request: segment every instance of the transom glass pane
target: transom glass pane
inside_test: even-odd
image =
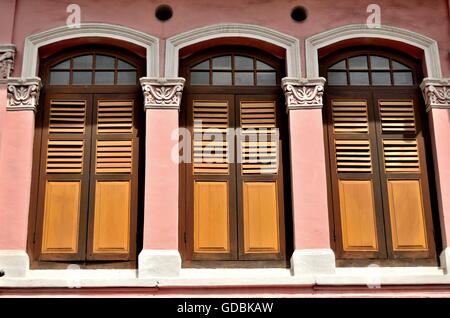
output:
[[[232,81],[231,80],[231,72],[213,72],[213,76],[212,79],[213,85],[231,85]]]
[[[231,56],[223,56],[221,57],[213,58],[212,61],[212,66],[214,70],[231,70]]]
[[[235,85],[243,85],[241,86],[248,85],[254,85],[254,73],[252,72],[236,72],[235,75]]]
[[[371,65],[371,69],[378,70],[389,70],[389,59],[382,57],[374,56],[370,56]]]
[[[258,60],[256,62],[256,66],[257,70],[274,70],[274,68],[267,64]]]
[[[50,72],[50,85],[68,85],[69,83],[70,76],[70,72],[69,72],[53,71],[55,72]]]
[[[119,59],[118,62],[118,69],[125,70],[132,70],[137,69],[134,66],[126,62]]]
[[[199,72],[195,71],[197,72],[191,72],[191,84],[194,85],[209,85],[209,72]]]
[[[92,69],[92,65],[93,57],[92,55],[84,55],[86,56],[81,56],[73,58],[73,68],[76,69]]]
[[[246,57],[242,56],[235,56],[235,69],[238,70],[253,70],[253,59],[251,58]]]
[[[276,73],[274,72],[257,72],[257,85],[264,86],[275,86],[276,84]]]
[[[97,55],[96,58],[96,69],[114,69],[115,67],[115,58],[108,56],[101,55]]]
[[[350,72],[350,84],[353,85],[369,85],[369,77],[368,72]]]
[[[349,67],[349,69],[368,69],[367,58],[366,56],[355,56],[357,57],[352,57],[348,59]]]
[[[119,71],[118,73],[117,84],[122,85],[135,85],[137,81],[137,72],[135,71]]]
[[[114,72],[104,71],[97,71],[95,74],[95,84],[100,85],[109,85],[114,84]]]
[[[392,66],[394,70],[409,70],[409,68],[405,65],[401,63],[394,61],[392,61]]]
[[[74,72],[73,73],[73,84],[76,85],[87,85],[92,84],[92,72],[89,71],[85,72],[76,71]]]
[[[372,85],[391,85],[391,79],[390,72],[373,72],[372,75]]]
[[[64,61],[52,67],[53,70],[61,70],[70,69],[70,59],[65,61]]]
[[[337,63],[336,63],[329,68],[329,69],[334,70],[345,70],[346,68],[346,62],[347,61],[343,60],[341,61]]]
[[[209,70],[209,60],[202,62],[198,64],[193,67],[192,66],[192,70]]]
[[[329,85],[347,85],[347,73],[345,72],[328,72],[328,81]]]
[[[412,72],[394,72],[393,75],[394,81],[394,85],[413,85],[413,81]]]

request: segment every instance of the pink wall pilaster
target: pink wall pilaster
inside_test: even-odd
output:
[[[291,260],[291,266],[295,275],[309,273],[330,273],[335,271],[335,261],[334,254],[330,248],[330,236],[328,215],[326,166],[322,118],[322,97],[325,78],[305,79],[283,78],[283,86],[289,118],[290,150],[291,162],[292,201],[294,232],[294,246],[295,250]]]
[[[158,275],[177,276],[181,267],[181,259],[178,249],[178,186],[179,181],[178,170],[178,156],[173,156],[178,153],[178,130],[179,110],[184,82],[182,78],[169,79],[153,78],[142,78],[141,82],[145,98],[146,120],[145,186],[144,219],[144,239],[143,250],[139,256],[139,273],[141,277]]]
[[[435,79],[425,78],[421,85],[428,113],[432,143],[433,156],[435,175],[438,203],[443,250],[440,257],[441,261],[441,266],[447,273],[450,269],[450,145],[449,141],[450,137],[450,78]]]
[[[33,150],[33,143],[35,122],[34,115],[39,97],[40,85],[40,79],[36,78],[19,79],[9,78],[7,86],[7,94],[4,85],[0,90],[0,99],[6,102],[3,124],[3,132],[1,136],[0,162],[0,265],[9,276],[23,276],[30,266],[26,252],[28,221]]]

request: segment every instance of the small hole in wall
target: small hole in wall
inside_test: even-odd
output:
[[[169,5],[163,4],[161,5],[160,5],[156,8],[155,13],[156,18],[161,21],[165,21],[169,20],[172,16],[173,15],[173,11],[171,7]]]
[[[308,12],[306,8],[302,6],[297,6],[293,8],[291,14],[291,18],[295,21],[299,22],[303,22],[307,18],[308,14]]]
[[[0,277],[3,277],[5,274],[6,273],[2,270],[0,270]]]

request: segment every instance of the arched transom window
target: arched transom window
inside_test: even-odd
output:
[[[49,85],[137,85],[137,67],[115,56],[93,53],[84,55],[74,56],[59,62],[50,68],[49,81]]]
[[[344,86],[348,85],[377,86],[389,86],[414,85],[413,74],[412,69],[405,65],[391,58],[374,55],[360,55],[356,56],[350,57],[341,60],[328,68],[327,76],[328,84]]]
[[[227,55],[214,57],[204,60],[190,68],[190,85],[211,85],[234,86],[273,86],[277,85],[277,78],[275,68],[268,64],[254,57],[250,57],[241,55],[232,55]]]

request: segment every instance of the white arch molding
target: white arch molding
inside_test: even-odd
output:
[[[147,34],[124,26],[102,23],[82,23],[79,28],[70,28],[66,26],[44,31],[40,33],[28,36],[25,40],[24,52],[22,66],[22,78],[38,76],[38,49],[43,46],[65,40],[77,38],[90,37],[99,37],[116,39],[135,44],[142,47],[146,50],[146,77],[159,77],[159,39],[153,36]]]
[[[378,28],[370,28],[364,24],[356,24],[352,25],[348,25],[329,30],[312,36],[305,40],[307,77],[319,77],[319,71],[318,51],[319,49],[344,40],[359,38],[376,38],[392,40],[408,44],[423,50],[424,54],[427,73],[427,77],[436,78],[441,78],[442,76],[438,46],[437,41],[418,33],[401,28],[383,25]]]
[[[187,46],[197,43],[212,39],[227,37],[237,37],[250,38],[264,41],[286,49],[286,72],[288,77],[292,77],[301,78],[300,49],[299,40],[291,36],[268,28],[255,25],[232,23],[219,24],[212,25],[192,30],[176,35],[167,39],[166,44],[165,77],[172,78],[179,76],[179,50]]]

